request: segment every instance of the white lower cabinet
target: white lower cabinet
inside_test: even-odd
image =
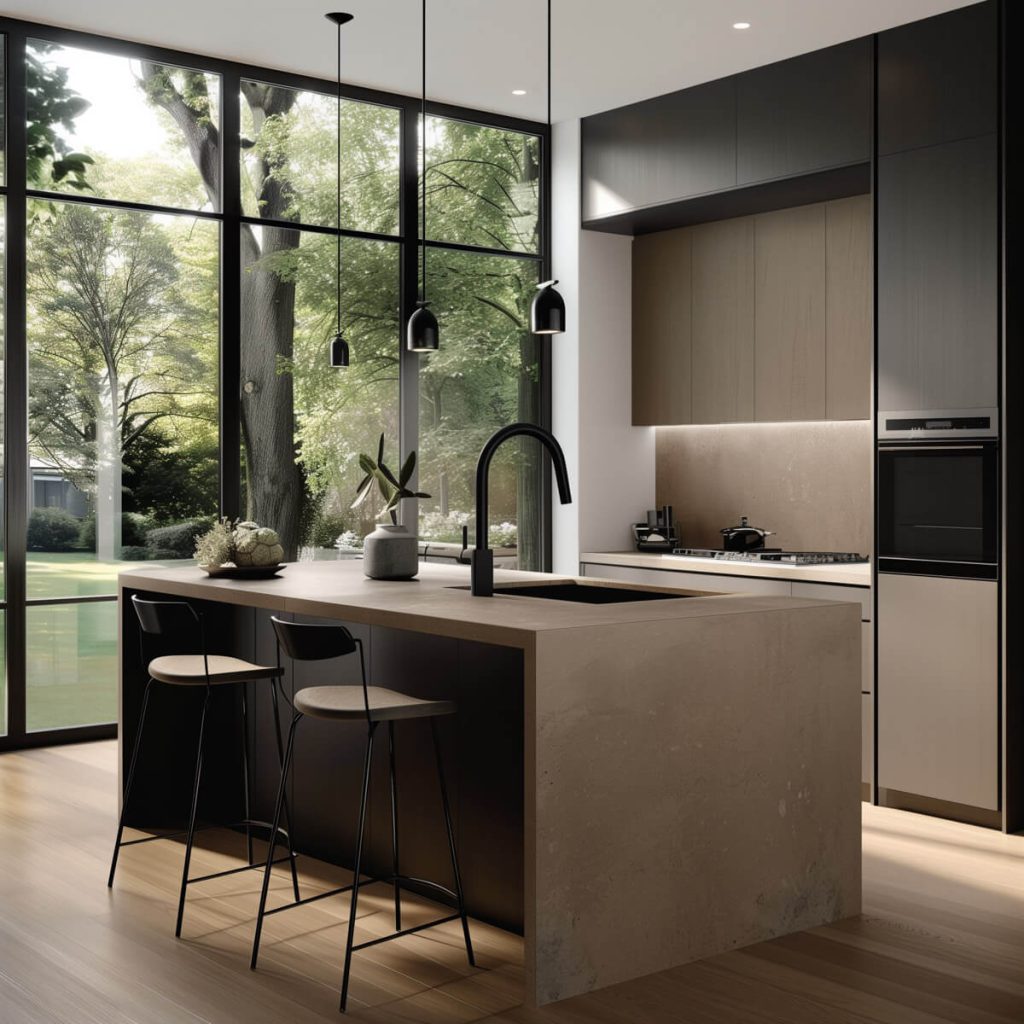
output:
[[[639,568],[593,563],[581,563],[581,575],[663,587],[677,587],[681,589],[719,593],[791,596],[791,583],[787,580],[764,579],[735,575],[722,575]]]

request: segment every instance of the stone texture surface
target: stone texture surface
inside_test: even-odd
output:
[[[721,547],[720,528],[735,524],[745,514],[753,525],[774,531],[769,546],[801,550],[853,551],[866,555],[873,554],[872,451],[871,421],[738,424],[656,428],[656,498],[658,505],[671,504],[680,528],[683,547]]]
[[[536,848],[532,874],[536,924],[527,967],[538,1002],[544,1003],[858,913],[860,909],[860,770],[859,619],[852,605],[751,613],[739,621],[721,617],[683,622],[656,622],[538,636],[534,774]]]

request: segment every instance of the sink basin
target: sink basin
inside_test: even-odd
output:
[[[570,581],[563,582],[519,585],[513,584],[497,585],[494,589],[495,595],[537,598],[588,604],[613,604],[668,599],[677,599],[693,596],[684,592],[677,593],[660,591],[635,589],[610,585],[581,583]]]

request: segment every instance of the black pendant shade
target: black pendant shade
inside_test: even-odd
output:
[[[565,332],[565,304],[561,295],[554,287],[558,280],[551,280],[538,285],[538,290],[531,304],[530,317],[530,331],[535,334],[559,334]]]
[[[417,307],[411,315],[407,323],[406,338],[407,349],[412,352],[425,353],[433,352],[439,350],[439,328],[437,319],[425,302],[418,302]]]
[[[350,364],[350,355],[348,342],[344,338],[342,334],[338,333],[333,338],[330,344],[330,366],[333,368],[347,368]]]
[[[337,26],[337,138],[336,225],[338,232],[336,239],[336,310],[337,326],[336,333],[330,343],[330,367],[335,368],[347,368],[350,364],[350,352],[349,345],[342,333],[342,247],[341,228],[341,116],[342,93],[341,72],[341,27],[352,20],[354,15],[344,12],[330,12],[325,17]]]

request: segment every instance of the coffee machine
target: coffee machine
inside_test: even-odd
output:
[[[679,540],[673,518],[672,506],[667,505],[655,510],[647,510],[647,522],[631,524],[637,551],[671,553],[678,544]]]

